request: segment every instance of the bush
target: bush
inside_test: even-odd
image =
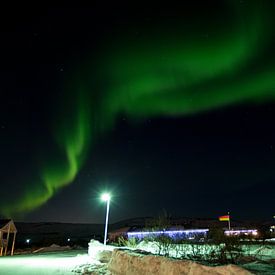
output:
[[[137,238],[131,238],[127,239],[127,238],[121,236],[121,237],[118,238],[118,245],[121,246],[125,246],[131,248],[136,248],[139,242]]]

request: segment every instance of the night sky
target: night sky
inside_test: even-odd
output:
[[[275,148],[275,49],[274,20],[275,5],[273,0],[214,1],[197,1],[167,6],[113,4],[106,3],[96,4],[91,8],[61,8],[3,9],[1,18],[0,85],[0,185],[1,189],[0,216],[27,221],[46,221],[100,223],[104,221],[105,205],[99,199],[102,191],[112,192],[110,222],[132,217],[160,215],[164,210],[171,215],[181,217],[208,217],[215,218],[229,211],[234,219],[271,219],[274,214]]]

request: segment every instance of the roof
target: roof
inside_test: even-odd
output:
[[[5,225],[11,221],[11,219],[0,219],[0,228],[1,228]]]
[[[126,233],[132,228],[130,227],[122,227],[124,228],[120,228],[116,230],[109,232],[110,235],[114,235],[119,234],[117,235],[121,234]]]
[[[17,232],[17,230],[13,221],[14,220],[8,219],[3,219],[5,220],[0,220],[0,231],[4,232],[8,232],[10,228],[10,232]]]

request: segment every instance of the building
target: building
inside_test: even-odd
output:
[[[13,255],[16,236],[17,230],[13,221],[14,220],[8,219],[10,220],[0,220],[0,256],[5,256],[7,255],[8,247],[9,247],[11,234],[13,234],[12,244],[11,246],[11,250],[10,254]]]

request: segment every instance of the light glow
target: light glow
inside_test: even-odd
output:
[[[104,201],[110,201],[111,197],[109,193],[104,193],[103,195],[102,193],[101,199]]]
[[[130,232],[127,233],[128,238],[133,238],[133,237],[141,239],[142,238],[144,238],[148,236],[153,236],[166,235],[172,238],[179,238],[181,234],[182,235],[187,235],[190,239],[189,235],[202,234],[206,235],[209,230],[210,229],[192,229],[188,230],[170,230],[164,231],[166,230],[160,231],[150,231]]]
[[[17,255],[13,257],[1,257],[0,261],[0,265],[3,270],[9,267],[18,270],[18,273],[21,274],[21,272],[25,274],[45,274],[46,270],[48,271],[47,274],[56,274],[56,271],[58,271],[58,274],[65,274],[70,273],[72,269],[80,265],[86,264],[88,262],[93,264],[94,260],[90,258],[87,254],[83,255],[74,256],[70,256],[70,254],[51,254],[49,255]],[[13,273],[7,273],[10,274],[17,274],[16,271]],[[52,273],[49,272],[52,271]]]
[[[244,230],[226,230],[224,233],[227,235],[242,235],[240,234],[247,235],[251,235],[251,234],[255,236],[258,235],[258,231],[256,229],[252,229],[248,230],[242,229]]]

